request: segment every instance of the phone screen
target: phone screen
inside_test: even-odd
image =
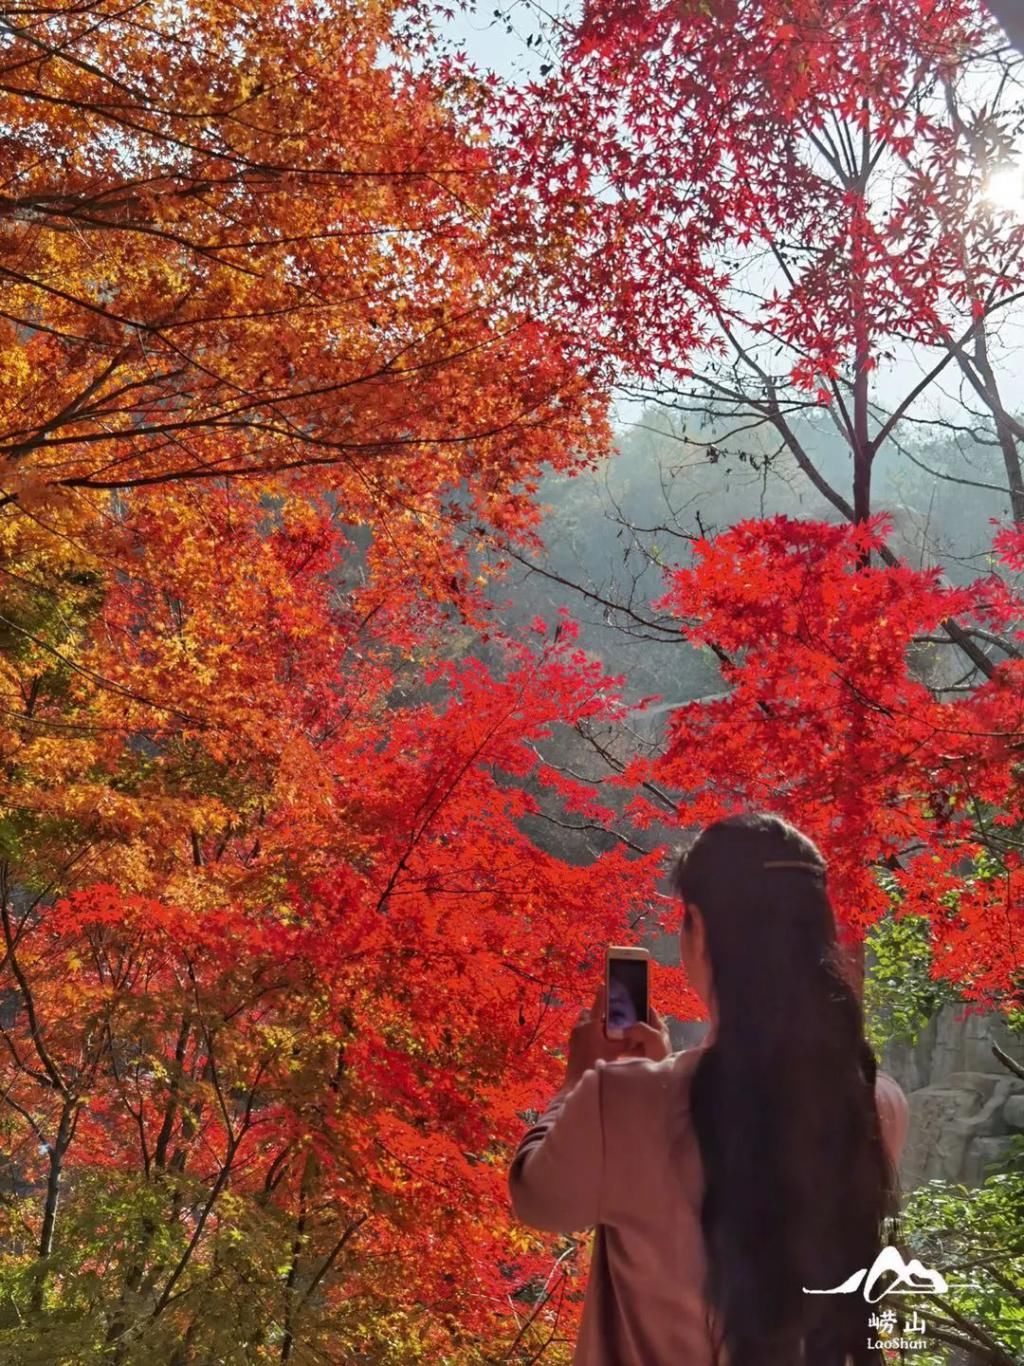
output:
[[[607,1028],[624,1029],[637,1022],[647,1023],[648,1017],[648,961],[644,959],[624,959],[610,958],[608,968]]]

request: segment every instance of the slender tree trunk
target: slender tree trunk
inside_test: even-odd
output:
[[[1022,474],[1018,438],[1003,404],[996,376],[989,360],[984,318],[978,324],[975,340],[975,363],[987,394],[998,441],[1003,458],[1011,504],[1011,512],[1014,522],[1018,524],[1024,523],[1024,478]]]
[[[315,1156],[311,1151],[307,1156],[300,1184],[300,1208],[292,1243],[289,1269],[284,1290],[285,1296],[285,1308],[284,1329],[280,1359],[283,1364],[291,1361],[295,1343],[295,1323],[296,1305],[295,1288],[302,1250],[305,1242],[308,1200],[316,1169]]]
[[[874,450],[869,436],[868,419],[869,390],[868,379],[870,357],[868,340],[862,319],[858,319],[856,326],[857,339],[854,386],[854,427],[852,447],[853,465],[853,523],[861,523],[871,515],[871,481]],[[865,551],[862,562],[865,568],[870,564],[870,552]],[[854,296],[859,298],[862,292],[858,289]]]
[[[38,1252],[39,1260],[31,1297],[31,1308],[37,1312],[42,1311],[49,1260],[52,1254],[64,1159],[74,1131],[77,1102],[67,1097],[62,1108],[56,1138],[49,1151],[49,1169]]]
[[[151,1219],[147,1218],[143,1222],[141,1237],[132,1254],[118,1301],[111,1315],[106,1336],[107,1345],[116,1344],[112,1360],[115,1366],[123,1362],[126,1349],[121,1339],[128,1325],[128,1295],[137,1294],[143,1286],[147,1256],[159,1226]],[[176,1044],[174,1069],[171,1076],[168,1096],[151,1166],[147,1173],[148,1179],[163,1179],[168,1166],[168,1152],[177,1113],[192,1022],[191,1011],[186,1011],[183,1016]]]
[[[853,392],[853,426],[851,447],[853,460],[853,521],[855,525],[866,521],[871,513],[871,484],[875,446],[870,435],[870,395],[871,341],[866,321],[865,281],[855,255],[852,291],[855,345]],[[850,980],[859,1002],[863,1000],[865,965],[864,942],[860,939],[844,945]],[[863,701],[855,696],[851,702],[851,724],[847,739],[851,760],[849,772],[857,772],[856,747],[864,729],[865,713]],[[866,199],[872,159],[871,133],[866,118],[861,139],[859,174],[854,189]],[[871,566],[871,552],[865,549],[858,560],[858,571]]]
[[[853,428],[851,445],[853,460],[853,522],[858,524],[866,520],[871,513],[871,482],[874,448],[869,429],[869,377],[871,362],[871,342],[866,319],[866,288],[862,262],[855,248],[852,261],[854,276],[851,290],[855,347],[853,390]],[[872,143],[865,102],[865,122],[862,131],[859,172],[853,188],[860,198],[857,215],[864,212],[872,160]],[[851,239],[856,245],[859,227],[854,223]],[[864,568],[870,564],[870,554],[866,551],[863,558]]]

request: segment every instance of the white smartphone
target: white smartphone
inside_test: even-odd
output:
[[[649,1023],[649,972],[650,956],[647,949],[609,945],[606,952],[605,991],[605,1036],[610,1039],[621,1039],[629,1026],[636,1022]]]

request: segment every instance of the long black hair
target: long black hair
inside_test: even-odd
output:
[[[684,900],[687,925],[695,903],[703,919],[718,1021],[714,1039],[702,1053],[690,1080],[689,1107],[705,1176],[701,1215],[707,1266],[705,1293],[716,1364],[724,1344],[730,1366],[861,1366],[884,1361],[867,1321],[874,1307],[861,1292],[813,1296],[802,1289],[835,1287],[861,1268],[869,1268],[886,1242],[899,1240],[900,1181],[883,1145],[874,1092],[877,1060],[865,1036],[862,1008],[843,966],[823,856],[815,843],[780,816],[750,811],[707,826],[678,860],[672,889]],[[764,867],[775,860],[793,860],[813,867]]]

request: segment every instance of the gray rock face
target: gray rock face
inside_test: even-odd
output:
[[[962,1008],[955,1005],[944,1005],[922,1030],[916,1045],[894,1044],[885,1050],[883,1066],[897,1078],[908,1092],[940,1083],[952,1073],[965,1072],[990,1073],[999,1076],[1008,1075],[992,1053],[992,1042],[997,1043],[1012,1057],[1019,1060],[1024,1041],[1012,1033],[1002,1016],[973,1014],[956,1023]]]
[[[991,1044],[996,1043],[1012,1058],[1019,1061],[1024,1053],[1024,1040],[1011,1032],[1002,1016],[973,1014],[957,1023],[962,1007],[950,1004],[939,1009],[914,1046],[894,1045],[882,1053],[881,1066],[897,1078],[907,1094],[910,1108],[910,1124],[900,1172],[904,1192],[926,1181],[937,1178],[971,1187],[982,1184],[988,1173],[1006,1162],[1012,1134],[1024,1131],[1024,1080],[1011,1074],[994,1055]]]

